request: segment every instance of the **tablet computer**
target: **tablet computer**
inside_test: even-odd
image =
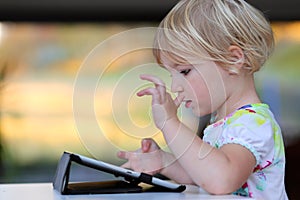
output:
[[[124,191],[135,192],[147,191],[140,186],[142,182],[154,187],[148,187],[149,191],[172,192],[181,192],[185,190],[186,186],[181,184],[177,184],[177,183],[159,178],[155,176],[144,173],[138,172],[118,166],[102,161],[74,153],[64,152],[58,167],[55,178],[54,183],[54,189],[60,188],[61,193],[68,190],[76,190],[78,186],[88,188],[86,183],[84,183],[66,186],[66,178],[68,182],[70,166],[72,161],[84,166],[85,166],[108,173],[115,175],[117,177],[123,177],[125,181],[118,182],[120,181],[115,180],[108,182],[106,180],[105,184],[89,184],[97,187],[101,190],[101,185],[108,185],[112,188],[109,188],[110,193],[112,193],[120,191],[120,187],[124,187]],[[66,189],[62,189],[64,184],[65,186]],[[86,191],[87,194],[90,191]],[[60,182],[65,182],[63,184]],[[114,188],[116,189],[114,192]]]

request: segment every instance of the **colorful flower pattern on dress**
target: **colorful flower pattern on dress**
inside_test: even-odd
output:
[[[280,128],[270,110],[268,105],[261,103],[244,106],[220,120],[208,126],[205,130],[203,140],[216,148],[221,148],[223,145],[232,143],[239,144],[249,149],[255,157],[257,164],[252,174],[244,185],[233,193],[238,195],[252,197],[267,197],[267,199],[276,199],[276,194],[273,192],[268,193],[273,184],[282,186],[283,193],[287,199],[283,182],[284,182],[285,159],[284,146]],[[277,175],[281,173],[281,177]]]

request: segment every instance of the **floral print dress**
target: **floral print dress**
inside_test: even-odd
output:
[[[256,160],[256,166],[246,183],[238,190],[234,194],[251,197],[256,199],[275,200],[283,200],[288,199],[285,189],[284,181],[285,167],[285,158],[284,145],[282,137],[281,130],[267,104],[259,103],[244,106],[229,115],[223,119],[216,122],[208,126],[204,131],[204,135],[203,140],[216,148],[220,148],[224,145],[233,143],[242,145],[250,151],[254,156]]]

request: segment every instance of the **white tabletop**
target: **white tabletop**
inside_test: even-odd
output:
[[[0,184],[0,199],[3,200],[52,200],[67,200],[71,199],[82,200],[91,200],[89,199],[98,200],[160,200],[189,200],[214,199],[251,199],[234,195],[210,195],[200,191],[197,187],[192,186],[188,186],[184,192],[180,193],[143,193],[135,193],[117,194],[77,195],[62,195],[57,192],[53,188],[51,183],[36,183],[32,184]]]

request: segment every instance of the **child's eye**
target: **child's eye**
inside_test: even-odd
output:
[[[180,73],[186,75],[184,76],[188,75],[191,70],[192,69],[188,69],[180,71]]]

